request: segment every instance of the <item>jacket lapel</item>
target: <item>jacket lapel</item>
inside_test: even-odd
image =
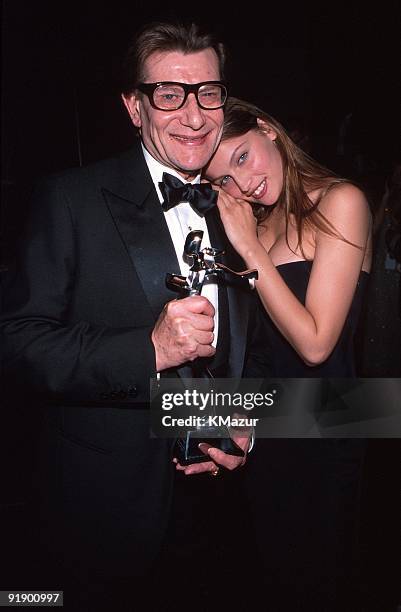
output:
[[[121,158],[118,172],[113,184],[102,189],[103,195],[118,232],[124,244],[138,276],[152,312],[156,320],[166,303],[176,296],[165,286],[165,277],[167,272],[179,273],[179,266],[174,248],[159,200],[141,151],[134,151]]]
[[[227,289],[228,309],[229,324],[230,342],[228,377],[240,377],[242,373],[246,348],[248,321],[249,315],[250,291],[245,281],[237,282],[227,278],[224,283]],[[235,271],[239,271],[245,269],[245,264],[239,255],[232,247],[225,233],[217,207],[206,216],[211,246],[224,250],[224,254],[220,261]]]

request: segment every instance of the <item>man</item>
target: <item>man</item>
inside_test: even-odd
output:
[[[150,439],[147,412],[137,407],[148,407],[150,378],[160,375],[187,375],[196,358],[208,359],[208,368],[219,376],[240,376],[244,365],[249,308],[249,294],[230,287],[220,290],[210,284],[207,295],[175,300],[165,285],[165,272],[186,272],[182,246],[190,227],[204,231],[204,243],[227,248],[228,264],[238,269],[238,261],[222,231],[216,207],[205,219],[184,202],[164,213],[160,185],[164,171],[185,182],[199,183],[200,172],[219,144],[226,93],[223,83],[224,48],[193,25],[188,28],[165,24],[156,24],[142,30],[127,57],[124,103],[141,137],[132,151],[120,157],[54,176],[37,189],[32,205],[32,213],[15,277],[10,279],[3,319],[6,363],[11,376],[53,405],[45,411],[44,424],[46,443],[41,446],[42,531],[46,532],[50,558],[62,559],[80,576],[128,576],[143,573],[157,554],[168,520],[173,481],[172,440]],[[244,459],[225,455],[217,449],[210,449],[210,461],[184,468],[187,474],[205,471],[216,473],[219,465],[233,470]]]

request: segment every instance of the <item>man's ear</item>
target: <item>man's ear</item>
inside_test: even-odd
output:
[[[138,96],[134,93],[127,94],[129,95],[122,94],[122,99],[125,106],[130,116],[131,120],[135,127],[140,128],[141,126],[140,104],[140,100]]]
[[[277,137],[277,132],[265,121],[259,118],[257,118],[257,123],[260,130],[264,133],[273,141],[275,141]]]

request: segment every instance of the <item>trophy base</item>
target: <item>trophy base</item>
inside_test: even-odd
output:
[[[221,450],[227,454],[242,457],[246,453],[232,440],[226,427],[210,427],[208,428],[202,428],[202,437],[199,437],[200,430],[191,430],[187,432],[185,438],[181,438],[177,439],[174,450],[174,456],[181,465],[188,465],[194,463],[199,463],[212,460],[200,450],[198,446],[201,443],[205,443]]]

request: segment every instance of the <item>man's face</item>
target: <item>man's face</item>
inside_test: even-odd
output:
[[[194,94],[190,93],[183,107],[173,111],[164,111],[153,108],[145,94],[135,93],[123,98],[134,125],[139,128],[144,145],[151,155],[163,164],[174,169],[186,180],[193,178],[207,163],[216,149],[220,140],[223,122],[223,109],[205,110],[199,107]],[[217,54],[210,48],[199,52],[188,54],[176,51],[170,52],[154,52],[146,61],[144,67],[144,83],[152,83],[162,81],[172,81],[190,84],[220,79]]]

